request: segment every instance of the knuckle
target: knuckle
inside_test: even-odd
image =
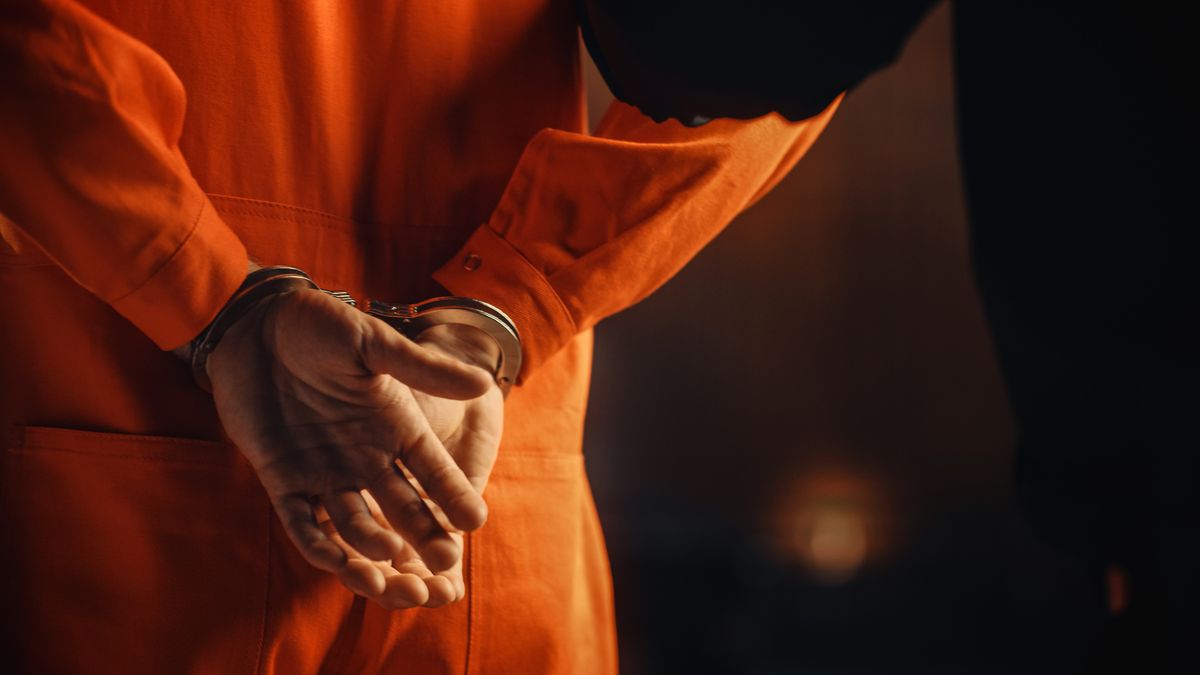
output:
[[[354,511],[346,515],[341,524],[343,528],[354,532],[361,535],[368,535],[372,534],[379,529],[378,525],[366,512],[360,511]]]
[[[461,484],[465,482],[465,478],[458,466],[452,463],[443,463],[432,467],[427,472],[427,488],[438,489],[445,491],[462,487]]]
[[[405,610],[418,606],[418,603],[409,598],[403,597],[397,597],[393,595],[382,598],[378,601],[384,608],[394,610]]]
[[[398,505],[395,510],[395,515],[401,521],[393,525],[416,534],[425,535],[436,529],[436,524],[424,503],[419,500],[410,500]]]
[[[331,550],[324,546],[322,541],[314,538],[313,540],[304,542],[299,548],[303,556],[309,564],[319,569],[333,572],[344,568],[345,564],[345,560],[338,560]]]
[[[383,466],[379,467],[367,475],[364,483],[366,488],[373,493],[382,492],[386,493],[391,491],[393,485],[393,481],[401,477],[397,475],[397,469],[393,463],[389,462]]]
[[[406,521],[415,520],[423,520],[428,514],[427,508],[422,501],[416,499],[407,501],[400,505],[399,509],[399,513]]]
[[[393,553],[393,540],[389,532],[378,527],[376,531],[369,533],[365,538],[365,544],[368,549],[375,554],[373,557],[382,560],[386,560],[390,559]]]

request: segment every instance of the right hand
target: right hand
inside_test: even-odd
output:
[[[398,586],[394,606],[438,604],[461,597],[461,581],[454,583],[454,596],[446,596],[450,580],[436,575],[459,566],[462,540],[452,529],[477,529],[486,519],[486,504],[432,429],[413,392],[462,401],[482,397],[495,387],[490,373],[410,341],[388,325],[321,292],[306,290],[268,297],[230,327],[207,362],[217,410],[226,431],[254,468],[291,540],[312,565],[335,574],[353,591],[376,599]],[[411,473],[453,527],[443,527],[397,464],[397,460]],[[429,576],[409,573],[398,580],[383,570],[392,561],[416,561]],[[327,511],[329,521],[323,528],[317,517]]]

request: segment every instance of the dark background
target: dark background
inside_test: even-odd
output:
[[[790,176],[653,297],[597,328],[595,368],[585,445],[589,469],[612,557],[623,673],[1066,673],[1099,638],[1094,620],[1099,584],[1079,561],[1035,542],[1011,498],[1012,423],[970,271],[954,121],[949,13],[943,5],[924,22],[895,66],[873,77],[849,96],[821,139]],[[593,70],[588,101],[596,121],[610,98]]]

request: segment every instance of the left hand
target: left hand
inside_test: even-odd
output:
[[[326,516],[322,516],[321,525],[346,552],[349,559],[342,581],[355,592],[389,609],[401,609],[418,606],[437,607],[460,600],[466,595],[461,559],[449,569],[434,574],[412,547],[407,545],[400,556],[389,561],[372,561],[356,551],[337,536]],[[477,491],[482,495],[497,455],[503,424],[503,396],[498,387],[494,386],[483,395],[474,399],[460,400],[438,397],[414,389],[413,396],[434,432]],[[423,347],[493,371],[499,355],[498,346],[484,334],[470,327],[443,325],[425,331],[415,340]],[[462,533],[453,529],[434,503],[426,499],[428,505],[457,543],[462,544]],[[386,528],[388,523],[369,494],[364,491],[364,498],[376,520]]]
[[[436,608],[465,598],[465,584],[462,571],[462,557],[449,569],[434,573],[411,545],[406,545],[395,559],[381,561],[371,560],[354,549],[339,535],[328,515],[322,508],[318,514],[318,523],[334,543],[345,551],[348,558],[342,572],[338,573],[339,580],[356,594],[372,600],[386,609],[398,610],[421,606]],[[365,489],[361,494],[375,520],[382,528],[390,527],[372,496]],[[462,532],[448,529],[451,538],[461,547],[463,541]],[[431,501],[425,501],[436,510]],[[439,512],[439,520],[445,521]]]
[[[503,428],[504,397],[498,386],[494,386],[477,398],[462,400],[434,396],[415,389],[413,395],[435,434],[478,492],[482,495],[497,455]],[[482,368],[488,372],[495,372],[500,356],[500,349],[496,342],[480,330],[464,325],[447,324],[433,327],[420,334],[414,342],[425,348]]]

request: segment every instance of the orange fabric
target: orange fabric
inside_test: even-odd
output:
[[[504,193],[486,225],[475,233],[454,259],[434,273],[434,278],[458,294],[483,298],[515,312],[526,352],[525,375],[564,345],[574,334],[642,299],[676,273],[735,216],[776,183],[815,140],[833,110],[809,122],[790,124],[776,116],[749,123],[721,119],[700,129],[689,129],[677,123],[656,124],[632,107],[615,102],[592,136],[552,128],[540,132],[529,142]],[[473,266],[462,264],[470,256],[478,257]]]
[[[586,134],[575,16],[569,0],[353,3],[277,0],[230,2],[12,0],[0,7],[0,333],[0,427],[8,431],[0,481],[5,634],[25,672],[216,673],[612,673],[617,668],[611,590],[602,537],[583,469],[581,441],[594,323],[647,295],[780,177],[810,145],[833,111],[797,125],[770,118],[687,129],[675,123],[656,125],[625,105],[614,105],[593,137]],[[248,258],[303,267],[322,285],[383,299],[416,300],[445,288],[491,301],[516,316],[528,353],[520,384],[507,399],[505,436],[488,494],[490,522],[467,542],[467,600],[448,608],[390,613],[364,602],[305,564],[284,537],[250,471],[222,434],[210,401],[168,350],[205,326],[243,276]]]

